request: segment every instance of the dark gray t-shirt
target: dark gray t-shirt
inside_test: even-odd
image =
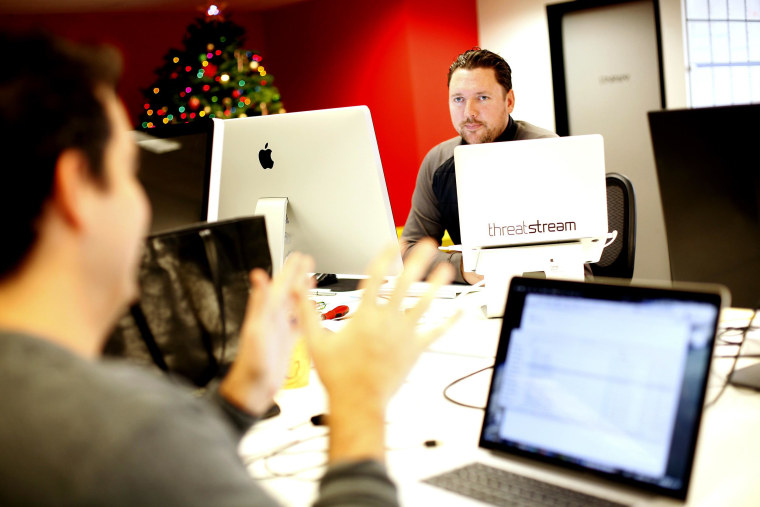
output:
[[[88,361],[49,341],[14,333],[0,331],[0,396],[3,408],[0,418],[0,505],[136,505],[231,506],[276,504],[248,474],[237,453],[240,431],[218,403],[224,403],[215,395],[206,400],[196,398],[189,388],[176,384],[160,373],[141,369],[117,360]],[[330,467],[322,481],[318,505],[397,505],[396,490],[381,464],[369,461]]]

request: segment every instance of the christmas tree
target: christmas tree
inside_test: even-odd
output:
[[[183,41],[184,50],[170,49],[164,58],[164,64],[156,70],[157,77],[153,85],[143,90],[145,101],[140,120],[142,128],[147,129],[169,123],[185,123],[200,118],[230,118],[263,115],[284,112],[279,92],[272,83],[275,78],[265,70],[262,57],[258,52],[241,48],[246,30],[225,18],[215,3],[206,7],[206,15],[197,19],[188,28]]]

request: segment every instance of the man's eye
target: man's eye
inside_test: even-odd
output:
[[[455,103],[461,103],[463,101],[462,97],[455,97],[451,100]]]
[[[482,96],[480,96],[479,99],[480,101],[484,101],[489,99],[489,97],[484,95]]]

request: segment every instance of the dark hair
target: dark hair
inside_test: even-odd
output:
[[[68,149],[79,149],[87,158],[93,177],[102,181],[102,165],[105,146],[111,134],[109,120],[97,90],[105,86],[115,89],[121,70],[121,57],[112,47],[86,46],[60,40],[41,33],[14,34],[0,33],[0,45],[3,49],[5,70],[0,76],[0,183],[0,216],[7,226],[3,228],[3,243],[0,249],[0,278],[19,267],[37,239],[39,216],[52,191],[55,165],[61,153]]]
[[[494,70],[497,82],[503,87],[506,93],[512,90],[511,69],[507,62],[499,55],[490,51],[476,47],[461,53],[450,66],[447,78],[447,86],[450,84],[451,78],[454,72],[459,69],[463,69],[468,70],[478,68],[490,68]]]

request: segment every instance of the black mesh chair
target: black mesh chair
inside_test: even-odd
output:
[[[635,193],[631,181],[624,175],[616,173],[607,173],[606,179],[608,218],[608,231],[617,230],[618,234],[613,243],[605,248],[598,263],[591,263],[590,267],[594,276],[631,279],[633,275],[636,243],[636,210]]]

